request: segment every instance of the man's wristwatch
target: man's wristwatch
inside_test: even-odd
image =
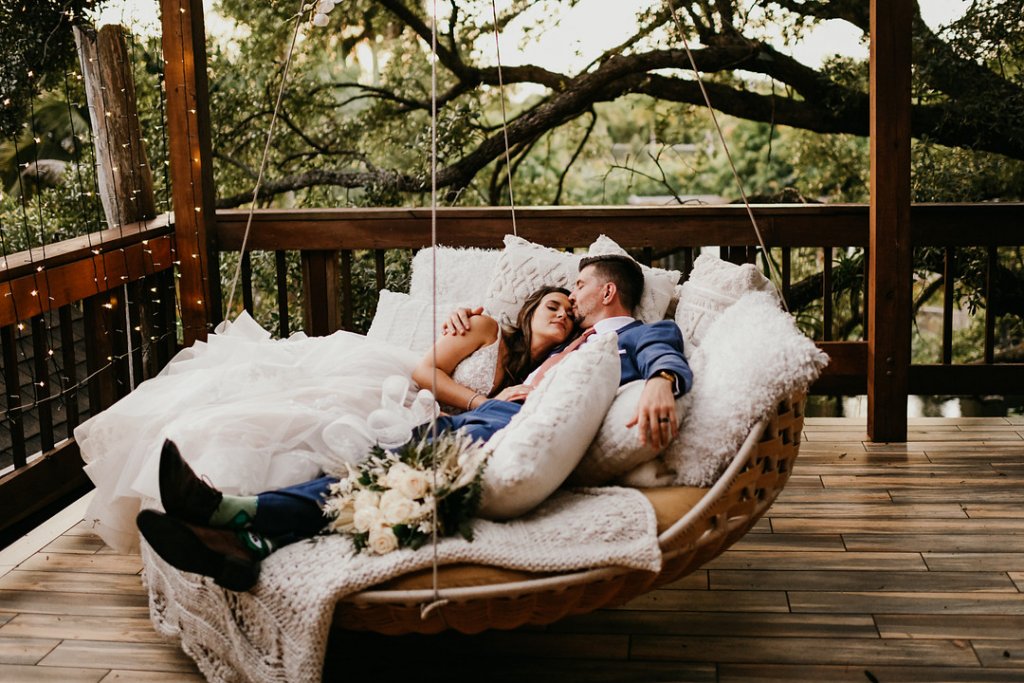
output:
[[[651,377],[660,377],[669,380],[674,386],[676,382],[677,378],[675,374],[669,371],[665,370],[660,370]]]

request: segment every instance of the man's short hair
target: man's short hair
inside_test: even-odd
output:
[[[640,264],[628,255],[608,254],[583,257],[578,264],[580,271],[589,266],[594,266],[597,273],[607,281],[614,282],[621,302],[628,310],[633,311],[639,303],[644,289],[644,277]]]

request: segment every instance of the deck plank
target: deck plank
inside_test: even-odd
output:
[[[394,637],[347,633],[332,638],[324,680],[395,680],[423,675],[423,661],[444,661],[446,681],[476,681],[486,669],[488,681],[544,683],[548,681],[741,683],[782,681],[993,682],[1024,681],[1024,418],[921,418],[910,421],[908,444],[873,444],[866,441],[864,419],[810,418],[790,483],[766,516],[726,554],[688,576],[614,608],[568,618],[549,626],[469,636]],[[188,657],[152,629],[138,555],[122,556],[104,545],[80,516],[54,522],[49,537],[34,540],[28,555],[0,554],[0,681],[195,683],[204,680]]]
[[[788,638],[780,640],[765,638],[694,637],[637,635],[633,640],[632,652],[635,657],[689,661],[704,661],[709,658],[722,663],[738,663],[769,662],[787,664],[841,664],[853,661],[870,661],[878,665],[912,665],[925,660],[937,666],[966,666],[977,665],[978,659],[971,648],[951,641],[905,639],[901,640],[827,638]]]
[[[936,614],[885,614],[874,616],[882,638],[933,638],[962,640],[1005,639],[1024,632],[1024,615],[958,615]]]
[[[176,645],[133,642],[113,642],[82,640],[64,640],[39,662],[39,666],[53,666],[104,669],[102,670],[121,669],[152,671],[194,673],[196,668],[194,664]]]
[[[773,665],[722,665],[719,683],[792,683],[796,682],[863,683],[874,680],[886,683],[935,683],[939,681],[946,683],[1020,683],[1020,672],[1007,669],[994,670],[990,669],[923,666],[880,666],[869,664],[838,666]]]
[[[0,679],[6,683],[98,683],[108,672],[97,670],[57,667],[47,667],[27,665],[14,665],[0,664]]]

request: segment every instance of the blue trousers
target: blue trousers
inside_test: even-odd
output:
[[[273,540],[277,546],[283,545],[314,536],[321,531],[328,521],[324,515],[321,507],[330,486],[338,481],[336,477],[325,476],[285,488],[265,492],[258,495],[257,511],[252,524],[254,530]],[[437,421],[437,433],[460,430],[476,440],[487,441],[496,432],[508,424],[511,419],[521,408],[521,404],[490,399],[474,410],[457,415],[440,417]],[[432,429],[429,423],[418,427],[416,438],[420,438],[425,432]]]

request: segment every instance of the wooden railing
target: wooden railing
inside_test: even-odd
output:
[[[354,250],[375,249],[377,278],[364,286],[383,287],[384,249],[417,249],[430,244],[430,211],[425,209],[342,209],[256,212],[248,241],[249,250],[277,252],[279,283],[283,281],[284,251],[300,251],[307,287],[304,316],[308,333],[322,334],[351,325],[354,283],[350,266]],[[679,250],[684,264],[698,246],[718,246],[734,261],[754,256],[756,240],[744,208],[739,206],[677,206],[669,207],[567,207],[521,208],[516,211],[518,234],[526,239],[557,248],[585,247],[602,233],[649,260],[652,255]],[[823,334],[817,341],[833,360],[812,391],[828,394],[863,394],[866,390],[868,352],[866,341],[832,341],[832,256],[836,249],[868,246],[868,208],[863,205],[775,205],[755,207],[754,212],[766,243],[779,263],[784,293],[790,289],[791,250],[807,246],[822,250]],[[1024,245],[1024,204],[926,204],[912,207],[913,246],[942,248],[953,265],[957,248],[977,245],[990,251],[989,266],[994,267],[996,247]],[[910,394],[1019,393],[1024,385],[1024,365],[993,363],[994,316],[986,313],[985,362],[966,365],[952,365],[951,349],[954,277],[945,279],[943,351],[941,362],[894,370],[908,372]],[[512,227],[508,208],[452,208],[438,211],[437,230],[439,244],[498,248]],[[223,252],[240,250],[247,218],[246,211],[222,211],[218,212],[217,243]],[[278,298],[282,321],[288,303]],[[990,287],[985,299],[990,304],[994,293]],[[912,320],[890,322],[910,326]],[[860,311],[865,324],[869,316]],[[251,288],[244,295],[251,301]]]
[[[4,423],[13,470],[0,477],[0,527],[6,526],[36,508],[85,483],[80,456],[71,435],[82,419],[103,409],[162,367],[177,349],[182,323],[175,295],[175,233],[168,216],[130,225],[9,257],[0,278],[0,336],[5,390]],[[384,287],[385,250],[413,250],[430,245],[430,212],[425,209],[343,209],[256,212],[248,243],[250,251],[274,251],[279,274],[273,290],[282,322],[278,332],[287,336],[290,300],[285,264],[287,251],[299,252],[302,263],[304,327],[309,334],[325,334],[350,325],[355,299],[361,289]],[[744,261],[756,253],[749,221],[741,207],[655,207],[524,208],[517,210],[518,233],[523,238],[557,248],[584,247],[604,233],[646,261],[675,252],[677,268],[687,272],[698,246],[720,246],[725,257]],[[830,340],[833,250],[868,246],[868,208],[858,205],[756,206],[755,215],[782,275],[782,289],[791,290],[796,248],[820,249],[822,310],[826,323],[818,343],[833,359],[813,391],[831,394],[857,394],[866,391],[867,342]],[[993,268],[996,247],[1024,245],[1024,204],[922,205],[912,208],[914,246],[941,247],[952,267],[960,247],[986,247]],[[955,365],[950,352],[954,278],[949,277],[945,284],[943,346],[939,363],[906,367],[911,394],[1019,393],[1024,383],[1024,364],[993,363],[994,317],[987,314],[983,362]],[[508,208],[457,208],[438,211],[438,242],[455,246],[500,247],[511,226]],[[240,249],[247,216],[245,211],[220,211],[214,236],[221,253]],[[368,282],[358,281],[351,266],[355,250],[373,250],[376,266]],[[252,302],[252,281],[243,271],[241,300]],[[990,287],[986,295],[990,309],[996,292]],[[219,320],[219,312],[206,311],[208,320]],[[910,326],[911,320],[890,322]]]
[[[127,393],[138,383],[158,372],[177,350],[174,268],[174,227],[168,215],[96,233],[8,256],[0,273],[0,325],[4,389],[3,452],[5,472],[0,476],[0,528],[7,527],[34,511],[87,483],[72,431],[85,418],[100,411]]]

